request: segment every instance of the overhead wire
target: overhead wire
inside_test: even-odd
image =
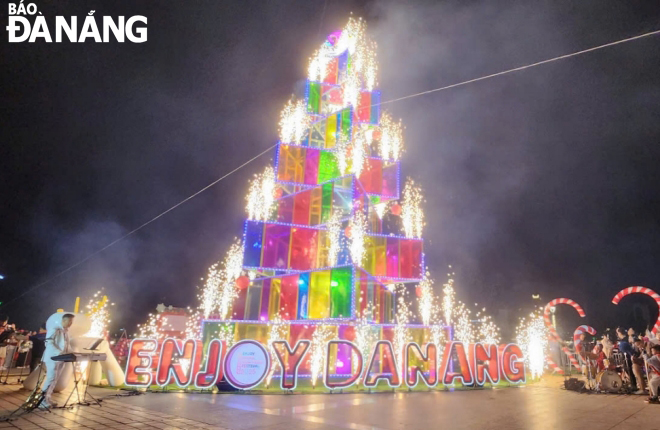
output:
[[[378,106],[409,99],[445,90],[496,77],[523,70],[564,59],[591,52],[613,46],[655,35],[660,34],[660,30],[654,31],[609,43],[563,55],[537,62],[495,73],[472,79],[449,85],[397,98],[370,105],[373,106]]]
[[[275,144],[268,148],[232,170],[176,204],[164,211],[127,233],[113,241],[70,266],[59,272],[55,275],[40,283],[26,290],[19,295],[0,305],[1,307],[22,297],[32,291],[56,279],[84,263],[95,256],[123,240],[177,208],[213,186],[258,158],[272,150],[277,145]]]
[[[625,43],[660,34],[660,30],[656,30],[639,35],[616,41],[537,62],[487,75],[453,84],[448,85],[373,104],[370,106],[379,106],[409,99],[454,88],[531,68],[557,61]],[[154,217],[122,236],[77,262],[44,281],[26,290],[19,295],[0,305],[2,307],[49,283],[86,262],[90,259],[140,230],[200,194],[268,152],[278,144],[274,144],[268,148],[231,171]],[[325,14],[325,3],[323,12]]]

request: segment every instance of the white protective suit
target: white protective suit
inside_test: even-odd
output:
[[[62,321],[65,313],[57,313],[50,316],[46,323],[46,332],[45,348],[43,356],[43,363],[47,370],[46,378],[42,386],[45,393],[45,400],[49,405],[52,404],[51,398],[64,367],[68,363],[63,362],[53,361],[51,357],[63,354],[70,352],[70,346],[68,329],[63,328]]]

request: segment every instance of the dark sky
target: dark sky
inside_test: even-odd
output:
[[[88,297],[103,286],[116,304],[114,321],[132,330],[158,302],[182,306],[196,304],[196,287],[210,264],[221,258],[233,238],[241,235],[247,180],[268,163],[267,155],[157,221],[66,274],[14,301],[16,296],[128,232],[275,143],[279,110],[305,78],[308,58],[329,33],[343,26],[351,12],[368,20],[370,32],[379,45],[380,85],[385,101],[659,29],[660,6],[657,2],[605,0],[406,2],[329,0],[324,1],[42,1],[37,4],[45,16],[83,16],[93,9],[97,15],[145,15],[148,19],[148,42],[141,44],[7,43],[6,6],[2,6],[2,96],[0,124],[0,270],[7,278],[0,283],[1,310],[21,325],[35,326],[58,307],[71,308],[76,295]],[[618,308],[608,303],[619,288],[641,284],[660,291],[660,36],[655,36],[501,77],[389,105],[387,109],[406,124],[403,173],[424,185],[428,223],[425,231],[427,263],[438,284],[444,282],[449,263],[455,272],[459,299],[486,305],[506,325],[501,309],[514,319],[530,310],[532,293],[540,293],[544,300],[565,296],[578,300],[588,313],[585,321],[600,330],[620,323],[638,302],[655,312],[651,299],[626,299]],[[579,322],[571,309],[559,313],[568,330]]]

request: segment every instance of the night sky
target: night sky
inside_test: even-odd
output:
[[[7,6],[2,7],[0,138],[0,272],[7,277],[0,284],[1,311],[21,326],[33,329],[58,307],[71,309],[77,294],[86,299],[103,286],[115,305],[112,328],[133,330],[160,301],[177,306],[196,305],[196,289],[209,266],[222,257],[234,237],[241,235],[248,179],[266,166],[275,153],[264,156],[177,209],[62,276],[16,299],[19,295],[137,227],[275,143],[280,108],[304,83],[308,58],[329,33],[343,27],[351,12],[368,20],[370,34],[379,44],[380,86],[385,101],[660,29],[659,2],[606,0],[522,2],[503,1],[405,2],[369,1],[130,1],[38,1],[45,17],[79,15],[144,15],[149,19],[147,43],[7,43]],[[412,177],[426,189],[426,262],[439,287],[452,264],[460,300],[485,305],[506,330],[536,305],[557,297],[571,297],[583,305],[588,317],[580,320],[569,307],[558,312],[562,329],[570,331],[581,322],[599,329],[634,323],[634,311],[652,321],[658,315],[651,298],[627,298],[616,308],[609,300],[623,287],[639,284],[660,290],[660,35],[651,37],[481,82],[387,105],[387,109],[406,124],[402,175]],[[541,294],[542,301],[532,301],[532,294]]]

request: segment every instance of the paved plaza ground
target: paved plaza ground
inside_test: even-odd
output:
[[[644,402],[644,396],[581,394],[560,389],[562,379],[549,377],[545,381],[524,387],[447,392],[413,393],[273,395],[156,393],[127,397],[117,397],[120,391],[105,389],[93,389],[93,394],[104,399],[101,406],[85,406],[67,410],[57,409],[52,412],[40,411],[25,415],[11,422],[0,422],[0,428],[41,429],[76,428],[105,429],[152,428],[169,429],[300,429],[335,428],[362,429],[573,429],[606,430],[641,429],[645,430],[660,429],[660,405],[649,405]],[[3,415],[15,409],[30,394],[14,385],[2,385],[0,389],[0,411]]]

